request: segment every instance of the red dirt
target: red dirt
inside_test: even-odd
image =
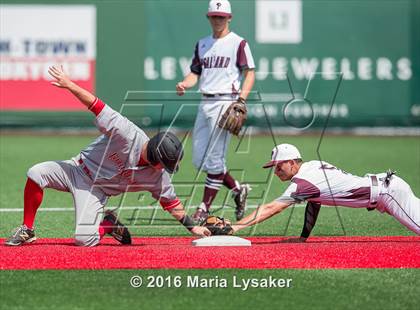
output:
[[[276,237],[247,238],[252,241],[252,247],[219,247],[205,248],[192,246],[191,241],[195,238],[171,237],[165,237],[135,238],[132,246],[121,246],[114,240],[109,238],[103,239],[100,246],[89,248],[73,246],[73,239],[39,239],[35,243],[18,247],[7,247],[3,245],[4,239],[0,239],[0,270],[41,269],[146,269],[175,268],[188,269],[231,268],[259,269],[274,268],[318,269],[327,268],[343,269],[354,268],[420,268],[420,237],[312,237],[305,243],[281,243],[286,238]]]

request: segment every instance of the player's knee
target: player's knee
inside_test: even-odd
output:
[[[211,174],[218,174],[223,173],[226,171],[226,167],[223,162],[224,161],[214,161],[208,160],[203,166],[205,167],[202,169]]]
[[[100,237],[99,234],[87,235],[77,234],[76,232],[75,239],[75,244],[79,246],[90,247],[98,245],[100,241]]]
[[[207,166],[206,169],[207,173],[212,174],[219,174],[224,173],[226,172],[226,168],[222,165],[210,165],[212,166]]]
[[[40,186],[42,186],[42,177],[44,169],[42,164],[37,164],[33,166],[27,171],[27,177],[29,178]]]

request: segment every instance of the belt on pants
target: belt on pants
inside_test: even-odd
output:
[[[209,98],[213,98],[223,96],[236,96],[236,94],[228,93],[220,93],[218,94],[202,94],[202,96]]]
[[[379,194],[379,188],[378,179],[376,175],[372,175],[370,176],[371,182],[371,199],[370,204],[372,205],[376,205],[377,203],[378,198]]]
[[[366,209],[369,211],[375,210],[379,195],[379,190],[380,192],[379,186],[378,179],[376,175],[370,175],[369,177],[371,182],[371,186],[370,201],[369,207]]]
[[[93,179],[91,173],[84,163],[82,159],[80,157],[78,161],[78,162],[80,165],[80,166],[85,173],[92,179]]]

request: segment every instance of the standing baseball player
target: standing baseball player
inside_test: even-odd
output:
[[[261,222],[281,212],[292,204],[307,201],[305,216],[305,222],[300,239],[294,240],[303,242],[308,238],[316,220],[321,205],[336,206],[343,206],[353,208],[367,208],[371,210],[375,209],[382,213],[386,212],[395,218],[406,227],[420,236],[420,200],[413,193],[409,185],[403,180],[390,171],[378,174],[368,174],[362,177],[352,175],[328,163],[316,160],[303,163],[300,153],[295,146],[288,144],[282,144],[275,147],[272,152],[271,161],[265,164],[264,168],[274,167],[276,175],[283,181],[292,181],[282,196],[270,203],[262,205],[250,215],[233,225],[231,229],[224,229],[224,233],[232,233],[244,228]]]
[[[96,246],[105,234],[110,234],[122,244],[131,244],[131,237],[127,228],[118,219],[112,211],[105,211],[105,217],[101,220],[108,197],[127,192],[148,191],[159,201],[162,207],[194,234],[203,236],[211,234],[206,228],[194,226],[193,221],[185,212],[183,207],[176,195],[169,174],[176,172],[183,155],[182,144],[175,135],[169,132],[162,132],[149,139],[141,129],[97,98],[71,81],[64,72],[62,67],[53,66],[49,69],[49,73],[55,80],[51,84],[68,90],[96,116],[95,123],[102,134],[75,157],[70,160],[44,162],[36,165],[28,170],[28,177],[24,192],[24,214],[23,223],[5,243],[14,246],[35,241],[34,223],[37,210],[42,201],[44,188],[52,188],[60,191],[69,192],[73,195],[76,218],[75,241],[77,245],[88,246]]]
[[[193,133],[193,163],[196,168],[207,173],[203,198],[193,217],[197,221],[201,222],[208,217],[210,207],[218,192],[223,185],[230,189],[236,205],[235,215],[238,220],[244,216],[246,201],[250,188],[248,184],[241,184],[230,175],[226,166],[226,154],[231,134],[238,135],[246,119],[247,112],[246,101],[255,81],[254,62],[248,43],[241,37],[228,29],[232,18],[230,2],[226,0],[212,0],[209,4],[207,16],[213,32],[211,35],[199,40],[196,44],[192,62],[190,67],[191,71],[184,79],[176,85],[178,95],[183,96],[186,90],[193,87],[199,80],[199,89],[202,94],[202,99],[195,122]]]

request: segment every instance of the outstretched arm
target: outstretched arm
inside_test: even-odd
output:
[[[66,75],[62,66],[53,66],[49,68],[48,72],[55,80],[50,83],[57,87],[66,89],[70,91],[74,96],[88,108],[90,109],[96,98],[96,97],[88,91],[82,88],[76,84]]]
[[[277,214],[281,212],[288,207],[291,203],[276,201],[274,201],[267,204],[259,206],[254,212],[233,225],[232,226],[233,231],[236,232],[247,227],[251,226],[264,221]]]
[[[186,213],[184,208],[182,204],[180,203],[179,205],[174,208],[169,210],[168,212],[183,225],[192,233],[195,235],[200,236],[210,236],[211,234],[209,230],[205,227],[201,226],[196,226],[194,222]]]

